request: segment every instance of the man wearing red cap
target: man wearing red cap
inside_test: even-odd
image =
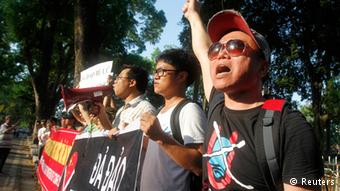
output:
[[[203,181],[207,189],[216,190],[316,190],[320,188],[319,181],[322,175],[322,169],[321,156],[312,127],[306,121],[302,114],[287,108],[282,112],[280,127],[279,147],[280,151],[276,159],[279,167],[279,182],[266,178],[265,173],[258,159],[258,147],[255,136],[256,128],[262,128],[257,122],[265,100],[262,94],[262,88],[263,80],[267,75],[270,62],[270,48],[265,38],[260,34],[250,28],[245,20],[239,12],[232,10],[226,10],[216,13],[209,21],[206,32],[198,12],[198,6],[196,0],[187,0],[183,8],[184,15],[188,20],[191,26],[193,51],[201,64],[205,96],[209,101],[209,120],[205,139],[203,161]],[[223,95],[221,101],[214,105],[220,91]]]

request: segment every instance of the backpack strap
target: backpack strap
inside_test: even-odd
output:
[[[172,113],[170,119],[170,125],[173,136],[175,140],[176,140],[183,145],[184,144],[184,140],[183,140],[181,132],[180,127],[179,117],[181,109],[187,104],[193,101],[189,100],[190,99],[183,99],[182,101],[177,104]]]
[[[183,140],[180,127],[179,116],[182,109],[185,105],[192,102],[192,101],[188,99],[185,99],[183,100],[177,104],[172,113],[170,119],[170,124],[174,139],[178,141],[180,144],[184,145],[184,140]],[[197,191],[202,190],[202,176],[197,176],[193,173],[191,171],[189,176],[190,180],[190,191]]]
[[[279,154],[280,128],[282,113],[285,106],[286,101],[282,99],[273,100],[266,100],[262,106],[262,110],[259,115],[255,131],[255,147],[257,159],[262,173],[267,186],[271,190],[276,190],[278,191],[283,190],[282,177],[278,159],[276,154]]]

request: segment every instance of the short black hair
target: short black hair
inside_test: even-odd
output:
[[[187,52],[181,49],[168,49],[164,51],[156,58],[156,64],[160,61],[162,61],[175,67],[176,70],[181,71],[186,71],[188,74],[186,85],[187,86],[189,86],[200,77],[200,70],[197,59],[196,58],[193,54]]]
[[[66,111],[62,112],[62,113],[61,117],[65,119],[75,119],[72,113],[71,112],[67,112]]]
[[[129,69],[128,73],[127,74],[130,79],[132,79],[136,80],[136,86],[138,91],[142,93],[146,93],[145,92],[147,88],[148,82],[148,72],[139,66],[131,65],[125,65],[127,64],[123,65],[121,72],[122,71],[125,69]]]

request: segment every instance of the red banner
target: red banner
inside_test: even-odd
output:
[[[43,190],[49,191],[53,190],[57,190],[60,183],[64,167],[65,166],[75,138],[79,131],[61,128],[54,132],[50,136],[50,137],[46,143],[38,166],[37,173],[38,179]]]

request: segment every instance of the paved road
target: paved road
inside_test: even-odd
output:
[[[6,174],[0,176],[0,191],[36,191],[40,190],[35,177],[35,168],[31,157],[30,156],[30,144],[29,140],[25,138],[15,139],[13,141],[14,145],[9,155],[3,168],[3,172]]]

